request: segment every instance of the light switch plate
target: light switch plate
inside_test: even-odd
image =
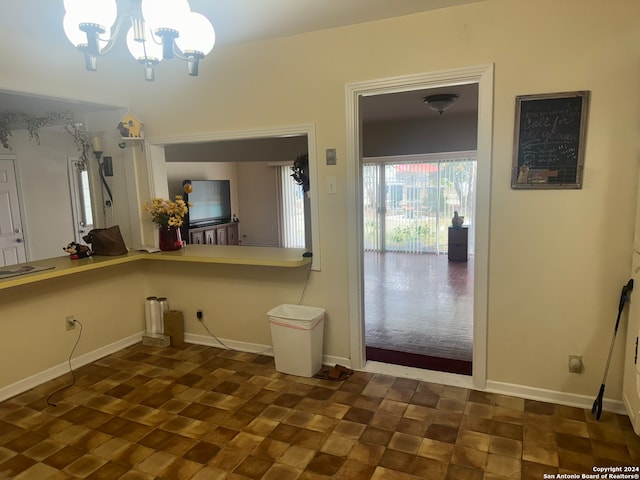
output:
[[[337,161],[337,157],[336,150],[335,148],[328,148],[330,149],[326,149],[326,165],[336,165]]]

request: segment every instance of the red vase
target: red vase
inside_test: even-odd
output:
[[[182,243],[180,231],[179,227],[173,226],[159,226],[159,246],[160,250],[165,251],[171,251],[178,250],[182,247]]]

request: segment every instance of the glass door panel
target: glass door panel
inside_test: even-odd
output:
[[[384,162],[363,164],[364,222],[364,251],[390,251],[406,253],[446,253],[448,249],[448,229],[455,211],[466,218],[464,224],[469,228],[470,254],[473,250],[474,227],[473,220],[475,196],[476,160],[472,158],[458,158],[425,162]]]
[[[378,164],[365,164],[363,167],[363,215],[364,225],[363,234],[365,251],[384,251],[384,247],[381,240],[383,238],[384,224],[381,218],[386,205],[381,201],[382,196],[380,190],[384,185],[382,178],[384,172],[382,166]]]

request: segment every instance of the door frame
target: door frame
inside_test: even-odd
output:
[[[364,321],[363,222],[362,195],[362,127],[360,111],[360,98],[369,96],[473,83],[478,83],[478,112],[477,175],[475,257],[473,353],[473,371],[470,381],[457,375],[436,373],[436,381],[467,386],[482,390],[486,387],[487,365],[487,326],[489,234],[492,152],[493,84],[494,65],[483,65],[351,83],[346,85],[347,143],[347,183],[350,187],[348,198],[348,237],[350,358],[352,367],[358,369],[366,368]]]
[[[25,210],[23,202],[21,182],[17,155],[13,154],[0,154],[0,160],[10,160],[13,164],[14,177],[16,188],[18,213],[20,224],[20,233],[22,237],[22,244],[24,249],[25,261],[29,261],[30,257],[28,239],[28,234],[26,230],[26,225]]]

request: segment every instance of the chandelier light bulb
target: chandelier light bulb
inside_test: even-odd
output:
[[[65,13],[63,20],[63,27],[65,34],[67,38],[73,45],[77,47],[80,45],[87,43],[87,38],[86,33],[82,31],[79,27],[80,21],[76,15],[69,13]]]
[[[83,12],[86,8],[87,2],[80,0],[64,0],[63,2],[64,8],[66,13],[72,13],[79,14]]]
[[[189,4],[187,0],[142,0],[141,8],[144,19],[148,29],[150,28],[154,34],[156,29],[160,28],[178,30],[184,19],[190,12]]]
[[[195,12],[191,12],[189,16],[185,19],[187,23],[182,26],[180,31],[180,35],[176,40],[176,44],[183,53],[187,55],[197,52],[205,56],[213,49],[215,42],[215,32],[213,26],[205,16]]]
[[[77,18],[80,23],[92,23],[100,25],[109,32],[117,17],[117,5],[115,0],[64,0],[65,13],[73,15],[73,18]]]

